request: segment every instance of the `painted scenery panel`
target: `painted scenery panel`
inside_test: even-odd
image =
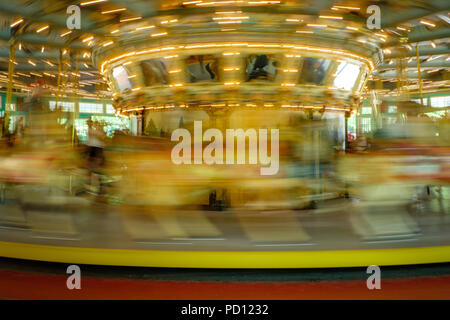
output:
[[[187,69],[188,74],[190,83],[210,81],[218,81],[218,60],[215,56],[211,55],[194,55],[189,57],[186,61]]]
[[[279,60],[276,55],[262,54],[254,54],[246,57],[246,73],[247,81],[257,80],[268,81],[274,81],[276,76],[278,72],[279,64],[280,66]]]

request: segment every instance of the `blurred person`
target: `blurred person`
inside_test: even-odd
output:
[[[98,123],[94,123],[90,118],[87,122],[88,128],[88,139],[86,144],[88,147],[88,154],[87,165],[89,172],[89,185],[86,187],[91,191],[97,192],[98,194],[102,194],[102,181],[101,177],[102,173],[102,169],[105,163],[104,151],[105,143],[105,133],[102,127]]]

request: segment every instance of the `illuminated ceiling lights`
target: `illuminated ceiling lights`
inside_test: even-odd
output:
[[[324,19],[332,19],[341,20],[344,18],[340,16],[334,16],[320,15],[319,18]]]
[[[71,33],[72,33],[72,31],[68,31],[60,35],[60,37],[63,37]]]
[[[425,20],[421,19],[423,20],[420,20],[420,23],[426,25],[433,27],[437,26],[433,23],[429,21]]]
[[[358,11],[361,9],[358,7],[342,6],[335,5],[330,9],[335,10],[343,9],[346,10],[353,10]]]
[[[121,8],[117,9],[105,11],[102,11],[101,14],[108,14],[118,12],[124,11],[127,9],[125,8]]]
[[[143,18],[141,17],[133,17],[131,18],[121,19],[120,22],[126,22],[130,21],[139,20]]]
[[[47,25],[45,26],[40,28],[35,31],[38,33],[39,33],[49,28],[49,25]]]
[[[436,48],[436,43],[433,41],[431,41],[431,46],[434,48]]]
[[[167,35],[167,32],[161,32],[163,33],[158,33],[150,35],[153,37],[157,37],[160,36]]]
[[[238,16],[236,17],[213,17],[213,20],[238,20],[249,19],[249,17],[247,16]]]
[[[104,43],[103,46],[104,47],[108,46],[114,43],[112,42],[114,41],[111,41]]]
[[[412,31],[408,28],[400,26],[397,26],[396,29],[403,31],[411,32],[409,31]]]
[[[95,38],[92,36],[90,36],[82,40],[82,42],[85,42],[93,40]]]
[[[16,26],[24,21],[24,19],[20,19],[15,21],[9,26],[12,28]]]
[[[308,27],[324,28],[328,27],[326,26],[328,25],[318,24],[307,24]]]
[[[156,27],[154,25],[150,25],[150,26],[137,27],[135,30],[137,31],[142,30],[151,29]]]
[[[315,33],[313,31],[303,30],[296,30],[296,33],[312,34]]]
[[[89,1],[80,3],[81,6],[86,6],[102,2],[106,2],[108,0],[91,0],[93,1]]]

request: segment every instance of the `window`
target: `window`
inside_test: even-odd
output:
[[[304,59],[299,78],[299,83],[302,84],[309,84],[309,83],[317,85],[321,85],[324,80],[329,67],[331,64],[331,60],[326,59],[312,58],[309,57]]]
[[[113,69],[113,76],[116,82],[118,87],[121,91],[132,88],[132,85],[129,79],[129,75],[127,71],[124,67],[120,66]]]
[[[347,121],[348,127],[348,131],[351,132],[356,132],[356,116],[357,115],[353,114],[348,118],[348,123]]]
[[[395,124],[397,122],[397,118],[393,117],[387,117],[383,118],[383,124],[384,126],[388,126],[392,124]]]
[[[333,86],[339,89],[350,90],[354,87],[356,81],[359,74],[360,68],[359,66],[345,62],[341,62],[338,67],[336,71],[336,76],[333,83]]]
[[[432,97],[430,98],[430,102],[432,107],[441,108],[450,106],[450,96],[442,96],[438,97]]]
[[[104,123],[104,128],[105,132],[108,137],[112,137],[114,134],[116,130],[121,130],[130,129],[130,120],[126,118],[115,117],[107,116],[92,116],[92,120],[95,122],[97,121],[103,123]]]
[[[371,130],[371,118],[365,117],[361,118],[360,119],[360,123],[361,131],[364,133],[370,132]]]
[[[361,110],[361,114],[372,114],[372,108],[370,107],[362,107]]]
[[[115,114],[115,110],[112,104],[106,104],[106,114]]]
[[[73,102],[59,101],[58,104],[58,108],[62,108],[60,109],[64,112],[72,112],[74,111],[75,103]],[[49,101],[49,106],[50,110],[55,110],[56,108],[56,101],[52,100],[54,101]]]
[[[83,141],[88,139],[88,130],[87,119],[76,119],[75,122],[75,128],[79,139]]]
[[[82,113],[103,113],[103,104],[99,103],[79,103],[79,112]]]
[[[388,106],[388,113],[397,113],[397,106]]]

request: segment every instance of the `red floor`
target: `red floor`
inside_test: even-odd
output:
[[[201,299],[205,300],[218,299],[253,299],[257,300],[264,299],[377,299],[450,299],[450,276],[407,279],[381,280],[381,290],[367,290],[365,281],[309,282],[212,282],[147,281],[88,278],[81,278],[81,290],[67,290],[65,276],[0,270],[0,298],[13,299],[158,299],[162,300],[189,299]]]

